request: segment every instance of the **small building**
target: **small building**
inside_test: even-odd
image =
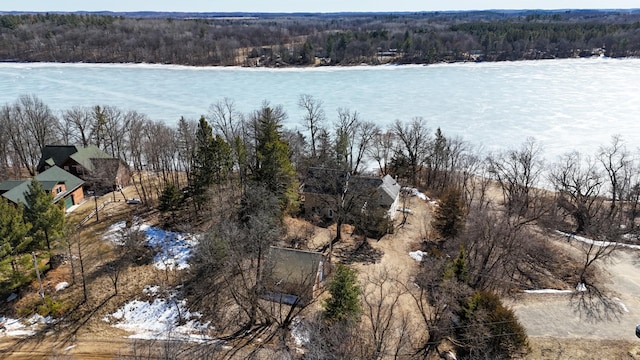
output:
[[[83,180],[56,166],[53,166],[34,177],[41,185],[45,191],[51,193],[53,203],[64,202],[64,208],[68,209],[72,206],[78,204],[84,200]],[[31,179],[26,180],[10,180],[0,183],[0,195],[15,204],[22,204],[27,205],[25,196],[29,191],[29,186],[31,183]]]
[[[306,303],[312,299],[318,292],[325,275],[325,259],[322,253],[271,246],[269,252],[264,271],[262,275],[263,299],[284,303],[291,305],[302,303]]]
[[[352,175],[347,171],[323,168],[310,168],[303,187],[305,212],[310,215],[317,214],[329,219],[332,219],[339,206],[344,206],[347,202],[351,212],[355,214],[365,211],[372,213],[383,213],[389,219],[394,219],[399,202],[400,186],[390,174],[383,177],[376,177]]]
[[[99,192],[105,192],[112,191],[121,187],[129,185],[131,176],[129,167],[120,159],[111,156],[96,146],[92,145],[85,147],[74,145],[46,145],[42,151],[42,155],[36,170],[40,173],[54,166],[57,166],[77,177],[85,181],[87,189]]]

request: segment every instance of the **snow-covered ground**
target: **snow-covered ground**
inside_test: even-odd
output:
[[[195,341],[201,342],[213,340],[206,335],[209,323],[203,323],[198,320],[202,314],[188,311],[185,300],[178,299],[176,291],[168,295],[167,299],[160,297],[159,292],[159,287],[147,287],[144,292],[149,295],[158,295],[155,299],[149,301],[135,300],[129,302],[112,314],[105,317],[103,321],[110,323],[117,327],[133,333],[129,338],[144,339]]]
[[[134,224],[132,230],[137,231],[141,231],[145,233],[147,245],[159,251],[154,257],[154,264],[156,268],[174,270],[174,269],[181,270],[189,267],[188,260],[192,254],[192,250],[197,244],[197,236],[189,234],[168,231],[155,227],[144,224]],[[110,226],[103,236],[103,239],[118,245],[123,245],[123,235],[126,225],[123,220]]]
[[[564,232],[557,230],[556,232],[570,240],[576,240],[590,245],[594,245],[602,247],[607,246],[615,245],[616,246],[633,249],[637,250],[640,249],[640,245],[627,244],[623,243],[619,243],[607,241],[602,241],[590,239],[580,236]]]
[[[572,290],[549,289],[548,289],[539,289],[535,290],[524,290],[524,293],[537,294],[563,294],[572,293]]]
[[[5,336],[10,337],[25,337],[34,335],[42,326],[52,323],[53,319],[50,317],[43,317],[40,315],[36,314],[25,320],[8,318],[0,316],[0,338]]]
[[[160,286],[147,285],[142,293],[151,299],[147,300],[135,300],[127,302],[120,309],[102,319],[116,327],[133,333],[129,338],[144,339],[195,341],[208,341],[213,340],[207,336],[208,323],[203,323],[198,320],[202,314],[188,311],[185,299],[178,299],[178,290],[161,291]],[[196,236],[188,234],[168,231],[144,224],[134,224],[132,230],[144,232],[146,239],[147,245],[157,250],[154,260],[155,267],[160,269],[179,270],[189,267],[188,261],[192,254],[192,250],[197,244]],[[123,235],[126,226],[124,221],[112,225],[103,235],[103,239],[110,241],[118,245],[123,245]]]

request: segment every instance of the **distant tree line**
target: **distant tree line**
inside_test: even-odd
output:
[[[511,13],[489,12],[393,14],[355,14],[319,15],[297,14],[231,18],[138,18],[90,14],[29,14],[0,16],[0,61],[96,62],[103,63],[147,63],[224,66],[228,65],[259,66],[346,65],[354,64],[411,63],[426,64],[447,61],[488,61],[574,57],[600,55],[615,57],[638,56],[640,52],[640,14],[636,12],[521,12]]]

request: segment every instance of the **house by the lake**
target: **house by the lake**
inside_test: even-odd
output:
[[[56,166],[53,166],[34,177],[41,185],[45,191],[49,192],[52,196],[52,201],[55,203],[63,202],[65,210],[82,202],[84,198],[83,184],[83,180]],[[29,191],[29,186],[32,180],[8,180],[0,183],[0,195],[15,204],[20,204],[27,205],[25,196]]]
[[[85,181],[87,189],[102,193],[111,191],[129,185],[131,176],[129,167],[120,159],[113,157],[94,145],[84,147],[76,145],[46,145],[42,151],[42,155],[36,170],[40,173],[54,166],[57,166],[77,177]]]
[[[305,213],[309,215],[317,215],[329,219],[334,218],[336,212],[346,207],[348,212],[355,216],[362,213],[378,214],[392,220],[395,216],[399,201],[401,187],[394,178],[389,175],[382,177],[352,175],[347,171],[324,168],[309,168],[303,187]]]

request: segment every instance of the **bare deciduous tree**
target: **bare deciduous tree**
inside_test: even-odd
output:
[[[389,167],[393,150],[395,147],[395,136],[393,131],[388,130],[386,131],[380,131],[374,135],[370,145],[367,149],[368,154],[370,158],[376,161],[381,176],[389,174]]]
[[[314,98],[312,95],[306,94],[301,94],[298,99],[298,106],[305,112],[303,119],[305,128],[309,131],[310,136],[311,154],[312,159],[316,159],[317,155],[316,151],[319,131],[323,129],[326,117],[323,107],[323,102]]]
[[[23,166],[32,176],[36,176],[36,166],[40,158],[42,150],[45,145],[53,144],[57,143],[58,139],[56,132],[59,127],[58,120],[53,114],[50,108],[34,95],[22,95],[12,106],[6,106],[1,113],[3,126],[9,134],[9,142],[13,150],[16,154]]]
[[[518,150],[508,150],[500,154],[488,157],[489,171],[502,190],[503,202],[508,214],[517,218],[519,222],[529,222],[539,218],[545,211],[542,191],[539,186],[539,182],[543,169],[543,163],[541,157],[541,149],[534,139],[528,138]]]
[[[601,192],[604,180],[600,171],[597,167],[595,161],[589,158],[585,159],[577,152],[572,152],[561,157],[560,161],[553,166],[550,172],[550,181],[554,186],[558,197],[557,202],[557,206],[573,219],[574,230],[571,232],[580,233],[589,233],[594,219],[601,216],[603,200]]]
[[[412,183],[414,186],[418,185],[418,181],[420,177],[420,173],[430,141],[430,132],[424,119],[420,117],[415,117],[408,123],[403,123],[398,120],[394,121],[393,130],[399,141],[400,145],[397,149],[398,154],[395,156],[401,156],[407,159]]]

